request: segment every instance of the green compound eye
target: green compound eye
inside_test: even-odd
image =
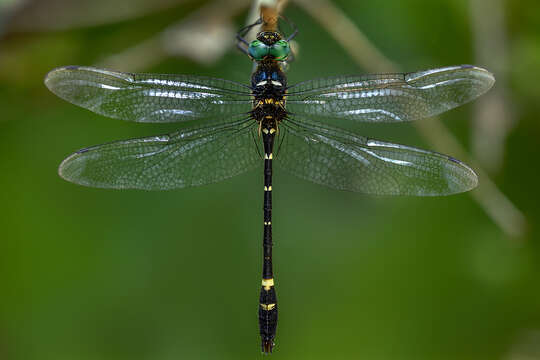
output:
[[[255,40],[251,42],[249,46],[248,51],[250,55],[254,60],[259,61],[261,60],[268,55],[269,51],[270,50],[268,46],[262,42],[258,40]]]
[[[274,59],[279,61],[284,60],[287,58],[290,53],[290,48],[289,43],[285,40],[279,40],[271,47],[269,53]]]

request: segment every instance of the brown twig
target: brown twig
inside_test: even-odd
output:
[[[273,6],[270,6],[266,4],[261,4],[260,11],[261,17],[263,21],[262,28],[263,31],[276,31],[278,26],[279,15],[277,7]]]
[[[286,6],[289,0],[253,0],[251,10],[246,22],[246,24],[250,24],[254,22],[258,17],[262,18],[263,22],[260,29],[264,31],[275,31],[278,27],[278,22],[280,15]]]

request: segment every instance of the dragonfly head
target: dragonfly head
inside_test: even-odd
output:
[[[282,39],[280,33],[271,31],[262,31],[257,34],[257,40],[258,40],[264,43],[268,46],[272,46],[273,45],[278,41]]]
[[[252,41],[249,46],[248,51],[249,55],[256,61],[261,61],[268,58],[273,60],[280,61],[285,61],[290,53],[290,46],[288,41],[282,39],[281,35],[277,32],[266,32],[261,32],[257,35],[257,39]]]

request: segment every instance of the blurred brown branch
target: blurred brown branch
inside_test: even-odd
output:
[[[169,26],[161,32],[141,43],[106,58],[97,64],[97,66],[119,69],[125,71],[135,71],[149,67],[156,64],[170,56],[184,56],[204,64],[211,64],[220,59],[233,43],[235,30],[232,25],[232,18],[246,9],[249,5],[249,0],[215,0],[199,8],[184,19]]]
[[[501,192],[483,169],[469,156],[464,148],[438,118],[433,118],[427,121],[418,121],[413,124],[432,146],[444,152],[450,153],[464,160],[474,167],[480,178],[480,186],[471,192],[472,196],[499,227],[503,232],[512,237],[521,237],[526,231],[526,221],[522,212]],[[346,14],[327,0],[294,0],[297,4],[321,24],[361,67],[365,68],[370,72],[396,72],[399,68],[388,59],[373,45],[353,22],[348,18]]]
[[[501,168],[504,156],[506,138],[515,121],[509,101],[507,78],[508,60],[506,25],[505,21],[503,0],[469,0],[470,19],[474,42],[474,47],[478,63],[484,65],[497,74],[497,86],[476,102],[472,143],[473,147],[472,151],[481,164],[491,171],[497,171]]]

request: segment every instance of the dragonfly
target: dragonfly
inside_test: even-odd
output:
[[[366,137],[336,126],[337,121],[374,123],[405,122],[435,116],[472,100],[488,91],[494,84],[494,76],[484,68],[468,65],[452,66],[407,73],[357,75],[322,78],[288,85],[285,70],[293,57],[290,42],[298,32],[297,28],[286,38],[277,30],[259,31],[255,40],[248,42],[244,37],[252,27],[262,24],[260,20],[240,30],[237,36],[238,46],[254,63],[250,83],[246,84],[216,78],[188,75],[126,73],[84,66],[67,66],[54,69],[46,75],[45,84],[55,94],[63,99],[101,115],[117,119],[145,123],[193,122],[197,124],[172,133],[113,142],[81,149],[66,158],[59,167],[59,176],[71,182],[90,187],[122,189],[166,190],[192,187],[217,182],[256,168],[263,169],[263,239],[262,280],[259,299],[258,316],[262,351],[269,354],[274,348],[278,317],[278,310],[272,261],[272,164],[300,178],[335,189],[377,195],[441,196],[469,191],[477,186],[479,178],[471,168],[455,158],[435,152]]]

